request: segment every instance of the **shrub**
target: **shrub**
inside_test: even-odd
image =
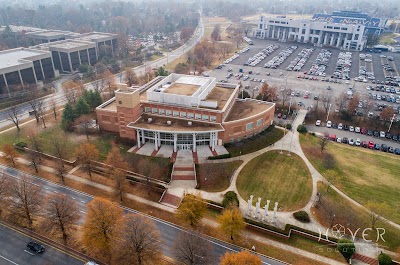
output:
[[[215,160],[229,158],[231,157],[231,154],[222,154],[224,155],[212,156],[211,156],[206,159],[211,160]]]
[[[300,211],[293,213],[294,218],[299,221],[304,223],[308,223],[310,222],[310,218],[307,212],[303,211]]]
[[[273,130],[275,128],[275,124],[270,125],[269,127],[267,127],[265,131],[269,132]]]
[[[15,144],[17,146],[21,148],[24,148],[28,146],[27,143],[23,142],[19,142]]]
[[[378,257],[378,259],[379,265],[390,265],[392,264],[392,260],[390,256],[384,253],[380,253]]]
[[[239,207],[239,201],[237,195],[234,191],[229,191],[225,193],[224,196],[222,203],[223,207],[226,208],[232,205]]]
[[[350,259],[355,252],[355,247],[354,243],[350,240],[344,239],[340,239],[337,244],[337,248],[342,255],[348,260]]]
[[[304,125],[300,125],[297,127],[297,131],[300,133],[307,133],[307,129]]]
[[[285,128],[286,126],[286,129],[291,130],[292,129],[292,125],[290,124],[286,124]]]

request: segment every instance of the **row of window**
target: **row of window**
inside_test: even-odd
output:
[[[246,131],[252,130],[254,127],[253,122],[246,124]],[[256,123],[256,125],[257,127],[262,126],[263,122],[263,121],[262,117],[261,119],[258,119]]]
[[[217,117],[215,116],[211,116],[203,114],[194,113],[174,110],[164,109],[145,107],[144,111],[145,113],[149,113],[163,115],[176,117],[192,119],[198,120],[215,122]]]

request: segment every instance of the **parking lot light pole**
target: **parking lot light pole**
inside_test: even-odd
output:
[[[328,112],[327,114],[326,123],[329,119],[329,117],[331,106],[333,104],[329,104]]]
[[[288,110],[288,115],[290,115],[291,107],[293,97],[290,97],[289,109]]]
[[[388,132],[390,132],[392,124],[393,124],[394,119],[396,115],[397,114],[393,114],[393,117],[391,119],[390,126],[389,124]]]

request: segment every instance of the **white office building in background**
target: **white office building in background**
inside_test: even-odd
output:
[[[360,51],[364,49],[366,44],[366,39],[364,35],[365,30],[365,26],[361,24],[353,24],[335,23],[318,21],[310,19],[304,20],[300,20],[290,19],[283,16],[280,17],[270,18],[264,16],[260,16],[257,28],[253,32],[253,37],[264,39],[275,39],[284,42],[289,41],[305,43],[310,43],[320,47],[333,47],[345,50],[356,50]]]

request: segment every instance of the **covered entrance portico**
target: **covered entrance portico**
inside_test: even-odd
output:
[[[135,128],[137,136],[137,147],[139,148],[147,142],[154,143],[154,150],[158,150],[163,145],[169,145],[173,146],[174,153],[180,150],[187,150],[195,152],[197,151],[197,146],[209,146],[214,152],[215,147],[218,143],[218,131],[223,131],[221,130],[189,132],[169,132],[145,129],[141,128]]]

